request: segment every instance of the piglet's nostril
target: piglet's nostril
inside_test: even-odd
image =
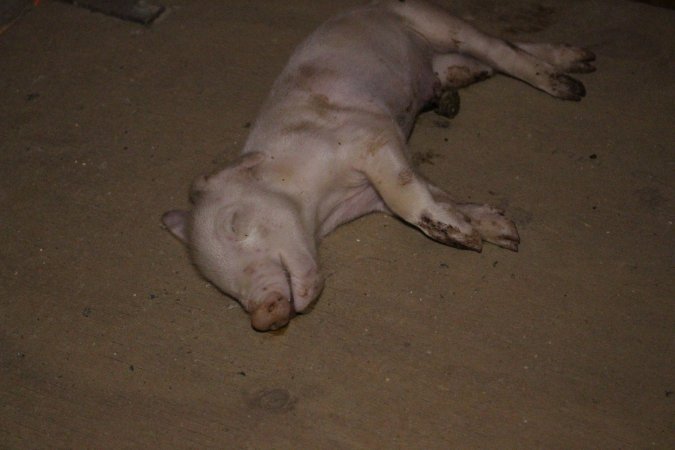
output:
[[[282,295],[278,293],[274,293],[267,296],[266,298],[258,308],[251,312],[251,324],[256,330],[261,331],[275,330],[284,326],[288,323],[292,315],[293,309],[291,303]]]
[[[279,306],[279,303],[285,300],[283,297],[279,297],[274,301],[270,302],[267,307],[268,312],[271,314],[273,313],[275,309]]]

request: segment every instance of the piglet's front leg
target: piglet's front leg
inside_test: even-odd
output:
[[[451,246],[479,251],[482,249],[482,238],[479,232],[471,223],[468,217],[451,202],[437,201],[429,188],[428,183],[411,168],[404,155],[404,143],[396,132],[385,135],[374,135],[366,146],[366,151],[362,158],[363,164],[362,170],[392,212],[409,223],[417,227],[432,239]]]
[[[504,211],[486,204],[464,203],[455,203],[446,192],[428,182],[429,188],[436,200],[447,204],[451,204],[464,215],[474,228],[480,235],[483,241],[489,242],[500,247],[514,251],[518,251],[518,246],[520,242],[519,234],[515,225],[511,220],[504,216]]]
[[[404,220],[418,228],[431,238],[447,245],[478,251],[482,251],[482,242],[486,241],[510,250],[517,251],[519,242],[519,235],[513,222],[504,216],[502,211],[488,205],[468,204],[456,204],[448,194],[424,179],[411,168],[404,155],[405,144],[395,132],[387,135],[377,135],[372,138],[363,157],[363,171],[391,211]]]
[[[511,220],[504,216],[504,211],[488,205],[466,203],[456,205],[456,208],[464,214],[483,240],[503,248],[514,251],[518,251],[518,247],[520,240],[518,232],[515,225]]]

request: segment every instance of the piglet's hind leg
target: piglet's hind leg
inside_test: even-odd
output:
[[[590,51],[586,49],[566,44],[534,43],[525,43],[519,42],[514,44],[521,49],[552,65],[560,71],[570,73],[589,73],[596,70],[592,63],[595,59],[595,55]]]
[[[557,98],[578,101],[585,95],[585,89],[582,83],[575,79],[566,75],[565,71],[509,42],[493,37],[481,32],[471,25],[451,15],[441,8],[430,3],[414,0],[410,0],[403,2],[389,2],[388,6],[403,19],[406,25],[422,35],[436,53],[446,53],[457,52],[466,54],[499,71],[522,80],[537,88],[542,90]],[[580,57],[587,60],[591,55]]]

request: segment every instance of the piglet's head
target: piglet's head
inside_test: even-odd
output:
[[[198,178],[193,185],[191,196],[194,206],[191,211],[173,210],[164,214],[163,222],[172,233],[188,245],[194,263],[203,275],[225,293],[237,299],[250,315],[253,328],[260,331],[274,330],[286,325],[297,312],[301,312],[320,294],[322,282],[316,261],[316,244],[313,236],[303,225],[298,206],[284,194],[267,189],[257,178],[257,166],[264,163],[265,155],[258,153],[249,153],[234,164],[213,176]]]

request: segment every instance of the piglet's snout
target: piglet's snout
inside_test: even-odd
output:
[[[255,310],[251,312],[251,323],[253,328],[259,331],[269,331],[278,329],[285,326],[295,314],[293,306],[289,299],[278,293],[270,293],[260,305]]]

